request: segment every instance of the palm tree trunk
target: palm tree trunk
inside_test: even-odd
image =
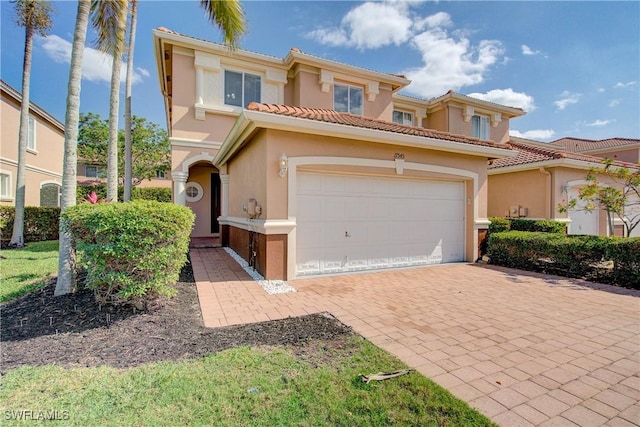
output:
[[[124,202],[131,200],[132,180],[132,167],[131,114],[131,92],[133,69],[133,62],[137,20],[137,0],[131,0],[131,25],[127,59],[127,69],[125,89],[125,148],[124,191]]]
[[[65,121],[65,132],[61,208],[63,212],[69,207],[76,204],[77,172],[77,144],[81,85],[82,67],[90,7],[90,0],[79,0],[75,25],[69,76]],[[61,220],[60,230],[58,276],[54,296],[63,295],[75,291],[76,275],[75,251],[72,239]]]
[[[34,28],[28,25],[25,28],[25,42],[23,68],[22,89],[22,96],[19,129],[18,144],[18,160],[16,178],[15,210],[12,237],[10,242],[10,246],[20,248],[24,247],[24,218],[26,190],[26,161],[30,98],[30,80],[33,38]]]
[[[109,140],[107,160],[107,202],[118,202],[118,137],[119,103],[120,73],[122,62],[122,57],[120,52],[113,55],[113,62],[111,82],[110,104],[109,125]]]

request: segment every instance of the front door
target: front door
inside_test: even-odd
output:
[[[220,181],[220,177],[218,173],[212,173],[211,176],[211,233],[219,233],[220,229],[218,219],[221,213],[221,209],[220,207],[221,203],[220,190],[221,186]]]

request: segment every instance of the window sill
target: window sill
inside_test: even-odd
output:
[[[34,149],[27,148],[27,152],[33,154],[37,155],[38,153],[38,151]]]
[[[234,106],[224,105],[215,105],[195,104],[195,118],[198,120],[205,120],[205,113],[211,113],[223,115],[234,116],[239,116],[242,112],[244,108]]]

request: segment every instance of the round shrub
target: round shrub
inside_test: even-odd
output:
[[[187,260],[189,237],[195,217],[190,209],[170,203],[164,203],[153,201],[134,201],[125,203],[81,204],[67,209],[62,215],[63,225],[71,234],[76,242],[76,247],[80,254],[81,265],[87,269],[86,285],[95,291],[97,300],[104,303],[112,303],[133,302],[137,305],[143,304],[145,298],[152,298],[157,295],[172,296],[176,292],[173,286],[179,277],[180,270]]]

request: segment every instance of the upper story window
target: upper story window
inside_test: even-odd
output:
[[[472,126],[472,136],[482,139],[489,139],[489,117],[485,116],[477,115],[473,115],[471,120]]]
[[[36,151],[36,136],[35,119],[30,114],[28,118],[27,142],[27,149],[29,150]]]
[[[224,104],[240,107],[245,107],[252,102],[261,102],[261,76],[252,74],[225,70],[224,95]]]
[[[156,170],[156,178],[160,179],[164,179],[166,178],[165,171],[163,170]]]
[[[398,110],[394,110],[393,113],[393,122],[399,124],[413,126],[414,123],[413,118],[413,113]]]
[[[348,112],[357,115],[363,115],[363,89],[360,87],[346,85],[334,84],[334,110],[340,112]]]
[[[85,175],[86,177],[97,178],[104,178],[105,174],[105,171],[103,167],[101,167],[93,165],[86,165],[85,168]]]

